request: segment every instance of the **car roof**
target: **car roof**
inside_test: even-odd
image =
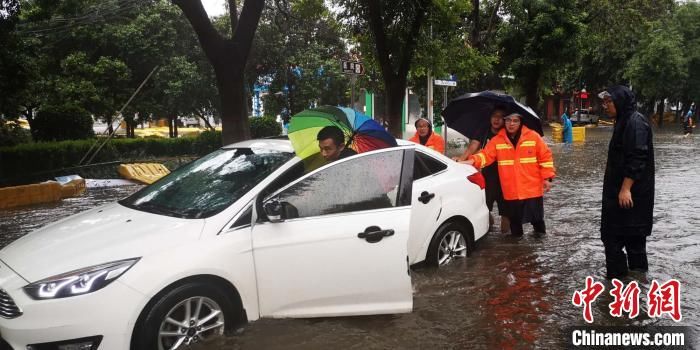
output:
[[[294,152],[291,143],[288,139],[281,139],[269,138],[267,139],[255,139],[243,141],[227,145],[223,147],[223,149],[244,148],[259,148],[266,149],[275,150],[283,152]]]
[[[267,149],[276,150],[284,152],[294,152],[290,141],[285,137],[274,137],[276,138],[253,139],[239,142],[227,145],[223,147],[224,149],[241,148],[260,148]],[[397,144],[400,146],[412,146],[417,144],[407,140],[397,139]]]

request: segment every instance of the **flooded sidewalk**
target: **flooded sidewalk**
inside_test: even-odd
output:
[[[199,345],[199,349],[385,349],[389,348],[412,349],[430,348],[445,349],[547,349],[562,348],[567,336],[565,327],[586,325],[581,308],[571,305],[572,293],[584,288],[587,275],[605,284],[605,290],[593,305],[594,326],[652,325],[661,326],[693,326],[696,332],[695,347],[700,341],[700,171],[700,135],[682,137],[676,128],[655,132],[656,172],[656,191],[653,232],[648,241],[650,270],[647,274],[631,274],[640,282],[640,315],[633,320],[610,317],[609,310],[611,284],[605,280],[604,255],[599,231],[602,184],[608,143],[613,128],[587,129],[586,143],[572,145],[550,144],[555,157],[557,174],[552,191],[545,196],[545,217],[548,234],[540,239],[531,235],[532,228],[527,224],[525,237],[519,238],[492,232],[478,242],[476,251],[471,257],[439,270],[418,268],[412,275],[414,290],[414,311],[409,314],[378,316],[308,319],[259,320],[250,324],[236,334]],[[68,199],[58,204],[36,206],[0,212],[0,245],[4,246],[32,230],[67,216],[124,197],[141,186],[91,188],[84,197]],[[672,278],[678,279],[682,284],[681,299],[682,322],[675,322],[669,318],[648,318],[646,311],[646,294],[653,279],[662,283]]]

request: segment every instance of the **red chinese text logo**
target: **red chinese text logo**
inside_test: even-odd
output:
[[[674,321],[679,322],[682,318],[680,306],[680,298],[681,286],[679,280],[672,279],[660,285],[656,280],[652,280],[647,296],[648,316],[652,318],[662,317],[665,314],[669,315]],[[630,282],[625,288],[624,283],[617,279],[612,280],[613,287],[609,294],[615,299],[609,305],[610,315],[614,317],[623,317],[623,312],[628,313],[628,317],[632,319],[637,317],[639,313],[639,298],[641,291],[639,284],[635,281]],[[575,291],[572,298],[573,305],[583,308],[583,316],[585,321],[589,323],[593,323],[593,318],[591,305],[599,295],[603,292],[605,288],[603,284],[599,282],[594,282],[593,278],[589,276],[586,279],[586,285],[584,289]]]
[[[648,299],[648,311],[649,317],[659,317],[666,313],[676,322],[680,321],[682,318],[680,307],[680,282],[674,279],[672,279],[660,286],[656,280],[652,281],[649,291],[647,295]]]
[[[610,315],[614,317],[622,317],[622,311],[628,312],[630,320],[639,315],[639,301],[640,287],[636,281],[631,282],[627,287],[623,289],[624,285],[622,282],[617,279],[613,279],[612,281],[614,288],[609,292],[614,298],[613,302],[609,304],[610,311]]]
[[[604,288],[603,284],[599,282],[594,282],[592,277],[588,276],[586,279],[586,288],[580,291],[577,290],[574,294],[572,299],[572,303],[576,306],[583,306],[583,316],[585,321],[589,323],[593,323],[593,319],[591,307],[591,303],[603,292]]]

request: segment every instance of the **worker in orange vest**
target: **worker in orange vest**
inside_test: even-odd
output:
[[[518,114],[510,114],[505,119],[505,128],[492,138],[480,152],[471,156],[461,163],[472,164],[480,169],[496,161],[504,199],[507,215],[510,219],[511,234],[515,236],[523,236],[522,223],[530,222],[533,226],[536,235],[542,235],[546,233],[546,229],[544,220],[543,195],[551,189],[551,182],[555,175],[552,153],[540,135],[536,132],[522,125],[522,116]]]
[[[432,127],[430,121],[424,118],[419,118],[414,124],[416,128],[416,133],[409,141],[423,145],[432,149],[440,153],[444,153],[444,147],[445,143],[443,138],[439,135],[433,132]]]

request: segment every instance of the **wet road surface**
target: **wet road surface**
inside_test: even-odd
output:
[[[471,257],[440,270],[420,269],[413,272],[414,312],[400,315],[289,320],[262,320],[251,323],[233,335],[199,344],[199,349],[318,349],[322,348],[367,349],[403,348],[484,349],[561,348],[566,338],[565,327],[585,325],[581,309],[571,304],[572,292],[584,288],[586,275],[605,284],[605,290],[593,305],[594,326],[648,325],[692,326],[696,331],[695,348],[700,341],[700,187],[700,136],[682,137],[674,130],[655,131],[656,166],[656,191],[654,229],[648,241],[650,271],[646,274],[632,274],[625,282],[635,278],[641,283],[640,315],[633,320],[611,317],[608,312],[611,284],[605,280],[603,247],[599,237],[601,191],[608,143],[612,128],[587,129],[586,143],[573,145],[551,144],[558,175],[552,191],[545,198],[545,217],[548,233],[544,238],[531,236],[532,228],[526,225],[526,235],[520,239],[497,233],[490,233],[477,243],[477,250]],[[123,197],[137,189],[133,187],[91,189],[85,197],[66,200],[59,204],[43,205],[0,212],[0,245],[5,245],[24,234],[55,220]],[[646,294],[653,279],[662,283],[673,277],[682,283],[682,322],[674,322],[668,317],[653,319],[646,316]]]

